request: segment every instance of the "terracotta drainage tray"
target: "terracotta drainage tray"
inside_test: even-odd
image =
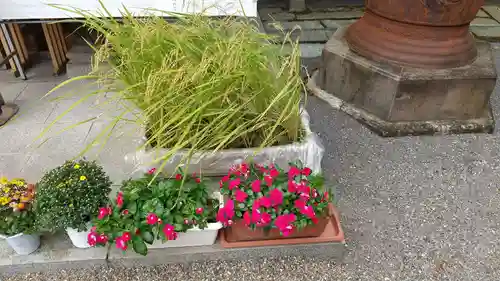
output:
[[[236,242],[227,242],[225,235],[225,231],[220,231],[220,243],[223,248],[239,248],[256,247],[273,246],[286,245],[305,244],[320,243],[337,242],[344,243],[344,233],[341,227],[340,222],[340,217],[338,212],[333,205],[330,205],[331,219],[326,226],[324,231],[319,237],[297,238],[280,239],[268,240],[246,241]]]

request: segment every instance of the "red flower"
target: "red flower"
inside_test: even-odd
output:
[[[251,216],[249,212],[250,211],[246,211],[243,215],[243,219],[244,221],[247,226],[251,224]]]
[[[301,172],[303,175],[308,176],[311,174],[312,170],[310,168],[306,167],[304,168],[303,168]]]
[[[306,204],[303,200],[299,199],[297,200],[295,200],[294,203],[295,208],[299,209],[299,210],[303,209],[306,205]]]
[[[226,176],[223,176],[221,180],[222,182],[226,182],[229,181],[230,178],[229,175],[224,175]]]
[[[261,197],[258,202],[259,202],[259,205],[266,208],[270,208],[272,204],[271,199],[267,197]]]
[[[197,215],[198,213],[199,215],[203,214],[204,209],[200,207],[198,209],[197,207],[195,211]]]
[[[149,213],[146,219],[147,223],[147,224],[152,225],[154,225],[158,223],[158,217],[157,215],[153,213]]]
[[[180,174],[176,174],[175,179],[179,181],[180,180],[182,180],[182,175]]]
[[[243,203],[247,199],[248,195],[246,192],[239,190],[241,189],[236,189],[235,196],[236,201]]]
[[[273,178],[275,178],[279,176],[279,171],[276,169],[271,169],[270,172],[270,176]]]
[[[245,173],[249,172],[248,165],[246,163],[242,163],[240,166],[240,170],[243,174],[247,174]]]
[[[313,207],[306,205],[307,204],[303,201],[299,199],[294,202],[295,207],[299,210],[299,212],[307,217],[312,220],[313,220],[313,222],[317,220],[315,212]]]
[[[124,215],[128,215],[129,214],[129,210],[125,209],[126,210],[123,210],[122,214]]]
[[[295,193],[297,190],[297,185],[293,180],[289,180],[288,183],[288,192],[293,193]]]
[[[163,229],[163,232],[167,240],[176,240],[178,235],[177,234],[175,231],[175,230],[174,226],[170,225],[171,224],[166,224]]]
[[[277,228],[279,229],[283,236],[287,236],[292,232],[293,228],[293,222],[295,222],[296,218],[294,214],[286,214],[277,217],[274,223]]]
[[[265,175],[264,180],[266,183],[266,185],[270,187],[271,185],[272,187],[273,179],[271,176],[266,176]]]
[[[313,198],[317,198],[319,195],[316,189],[314,189],[313,188],[312,193]]]
[[[153,174],[156,172],[156,168],[152,168],[148,170],[148,174],[152,175]]]
[[[292,180],[297,176],[301,174],[301,170],[294,166],[293,166],[289,168],[288,174],[289,180]]]
[[[229,184],[229,190],[231,190],[236,187],[238,187],[241,182],[241,179],[240,178],[236,178],[236,179],[230,181]]]
[[[128,232],[124,232],[121,237],[122,237],[122,239],[126,242],[130,241],[131,239],[131,234]]]
[[[282,204],[283,202],[283,196],[284,198],[282,191],[278,189],[274,189],[269,192],[269,197],[272,204],[272,206],[278,206]]]
[[[216,216],[216,220],[224,224],[225,225],[229,225],[231,220],[234,216],[234,201],[230,199],[225,203],[224,207],[220,208]]]
[[[108,207],[103,207],[99,208],[99,210],[98,219],[101,220],[103,219],[110,214],[111,214],[110,208]]]
[[[116,198],[116,203],[118,207],[122,207],[124,203],[123,192],[119,192]]]
[[[251,187],[253,192],[257,193],[261,191],[261,182],[260,180],[256,180],[252,182]]]
[[[197,183],[201,183],[201,179],[200,178],[196,178],[195,181]]]
[[[123,237],[118,237],[118,239],[117,237],[115,241],[116,245],[116,248],[120,249],[124,251],[128,249],[127,241],[124,240]]]
[[[104,234],[100,234],[97,238],[97,243],[102,244],[106,244],[108,241],[108,237]]]
[[[262,212],[261,214],[260,212],[260,220],[258,224],[262,226],[265,226],[269,224],[272,220],[272,218],[270,214],[266,212]]]
[[[97,238],[98,240],[97,233],[92,231],[92,232],[89,233],[87,237],[87,241],[90,246],[94,247],[97,243]]]

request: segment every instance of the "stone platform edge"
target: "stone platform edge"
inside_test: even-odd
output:
[[[0,257],[0,274],[10,274],[32,272],[43,272],[77,268],[106,267],[127,267],[152,266],[166,264],[179,264],[218,260],[243,260],[289,256],[302,256],[322,258],[341,262],[346,248],[345,243],[323,243],[244,248],[237,248],[227,249],[222,247],[218,240],[214,245],[155,249],[150,249],[147,256],[138,255],[131,249],[125,252],[112,247],[103,247],[84,249],[73,248],[59,249],[51,249],[47,246],[43,246],[33,254],[25,256],[15,255],[8,257]]]

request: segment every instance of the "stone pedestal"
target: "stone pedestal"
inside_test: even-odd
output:
[[[494,121],[490,110],[489,99],[496,83],[497,76],[489,44],[484,42],[477,42],[477,58],[470,64],[461,67],[441,69],[416,68],[370,60],[351,51],[344,37],[346,28],[342,28],[337,31],[324,47],[321,68],[308,83],[310,90],[333,105],[349,114],[383,137],[396,136],[430,134],[474,133],[479,132],[492,133],[494,126]]]

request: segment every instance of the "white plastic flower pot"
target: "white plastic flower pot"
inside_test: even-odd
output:
[[[22,255],[27,255],[32,253],[38,249],[40,245],[40,236],[37,234],[29,234],[31,235],[21,233],[13,236],[7,237],[6,240],[9,245],[17,254]]]
[[[92,247],[88,244],[88,235],[90,232],[90,225],[87,231],[78,231],[77,229],[71,228],[66,228],[66,231],[73,245],[78,248],[88,248]]]
[[[175,240],[166,241],[164,244],[162,240],[156,240],[152,245],[148,245],[149,248],[160,248],[183,247],[196,246],[213,245],[215,242],[219,231],[222,227],[222,223],[216,222],[218,223],[209,223],[207,227],[203,230],[196,227],[188,230],[184,233],[178,233],[178,238]]]

